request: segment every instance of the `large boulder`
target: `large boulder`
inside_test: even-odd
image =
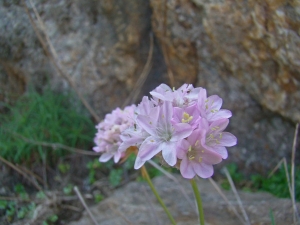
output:
[[[299,32],[300,22],[300,5],[295,1],[291,2],[281,1],[255,1],[179,0],[171,0],[165,1],[151,0],[152,14],[152,28],[160,42],[162,48],[166,49],[163,53],[170,59],[169,67],[178,81],[189,81],[194,80],[197,85],[207,88],[209,94],[219,94],[224,100],[224,107],[233,111],[233,115],[229,129],[238,137],[238,145],[230,150],[230,159],[239,163],[240,167],[248,171],[266,173],[272,169],[283,157],[289,157],[292,147],[294,128],[291,121],[300,122],[299,100],[300,96],[300,52],[298,51],[300,42]]]

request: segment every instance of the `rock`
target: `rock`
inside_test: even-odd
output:
[[[121,107],[124,101],[133,88],[143,68],[147,58],[149,49],[150,9],[148,2],[134,1],[125,2],[120,0],[108,1],[74,1],[70,2],[63,0],[59,1],[45,1],[33,3],[40,15],[47,33],[56,51],[56,58],[65,73],[69,74],[79,90],[93,106],[99,115],[103,115],[117,107]],[[35,87],[42,88],[46,85],[45,81],[49,81],[55,88],[62,89],[70,88],[68,83],[63,78],[59,77],[50,59],[46,57],[33,29],[23,6],[19,1],[14,2],[0,1],[1,9],[0,40],[0,59],[5,69],[6,63],[13,65],[15,70],[20,68],[25,80]],[[11,75],[5,70],[0,68],[0,78]],[[27,4],[30,12],[32,12],[31,4]]]
[[[114,194],[97,205],[90,207],[92,213],[100,225],[119,224],[132,224],[151,225],[155,224],[160,225],[171,224],[160,205],[158,203],[150,189],[146,183],[136,182],[132,182],[123,187],[115,191]],[[178,225],[191,225],[198,224],[198,219],[192,190],[189,181],[177,176],[179,184],[175,183],[166,177],[161,176],[154,179],[154,184],[157,190],[176,221]],[[272,210],[277,225],[281,225],[292,224],[293,217],[292,212],[291,200],[287,199],[279,199],[274,197],[267,193],[252,193],[238,192],[251,224],[256,225],[266,225],[271,223],[270,210]],[[203,203],[205,219],[207,225],[217,225],[221,224],[228,225],[240,225],[242,223],[233,212],[208,180],[201,179],[197,180]],[[225,195],[243,218],[243,216],[239,209],[236,199],[231,191],[224,191]],[[74,221],[69,225],[80,225],[93,224],[86,211],[80,221]],[[184,196],[182,190],[188,195],[188,201]]]
[[[205,1],[199,0],[189,1],[169,0],[166,4],[162,1],[150,0],[153,11],[152,22],[154,31],[161,42],[167,46],[167,53],[174,63],[169,66],[175,71],[177,77],[189,77],[187,81],[198,72],[200,82],[203,72],[218,72],[219,76],[225,79],[232,77],[238,79],[249,94],[258,102],[265,107],[286,117],[296,122],[300,122],[300,107],[297,103],[300,99],[300,54],[298,50],[300,46],[299,30],[300,26],[300,4],[295,1],[291,2],[285,1],[247,1],[234,3],[229,1]],[[192,72],[186,69],[189,65],[194,68]],[[197,67],[195,61],[199,62]]]
[[[168,49],[166,55],[170,55],[170,61],[176,62],[170,65],[170,69],[182,80],[190,81],[190,76],[195,77],[194,73],[187,69],[181,70],[177,67],[193,66],[193,71],[197,71],[196,82],[197,86],[205,87],[210,95],[217,94],[224,99],[224,108],[232,109],[233,115],[228,129],[238,137],[238,146],[229,149],[229,159],[238,164],[242,170],[265,174],[272,170],[283,157],[289,159],[293,141],[294,125],[290,121],[299,122],[299,100],[300,94],[299,71],[299,44],[300,38],[297,34],[300,23],[299,16],[299,6],[297,2],[275,1],[266,1],[260,2],[254,1],[232,2],[228,1],[176,0],[163,1],[150,0],[153,12],[152,21],[152,28],[160,42]],[[181,46],[176,43],[185,43],[184,54]]]

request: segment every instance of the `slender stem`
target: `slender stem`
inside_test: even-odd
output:
[[[152,191],[160,204],[164,210],[170,220],[173,225],[176,225],[176,223],[174,219],[164,203],[156,190],[153,184],[145,167],[146,166],[142,166],[141,168],[142,176],[145,178],[149,185]]]
[[[200,225],[204,225],[205,224],[204,221],[204,216],[202,202],[199,190],[198,189],[195,179],[191,179],[190,182],[192,186],[194,194],[196,199],[198,211],[199,216],[200,220]]]

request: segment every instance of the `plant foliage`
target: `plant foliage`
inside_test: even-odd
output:
[[[55,93],[47,89],[43,94],[32,91],[30,91],[22,97],[12,106],[8,106],[9,112],[4,115],[0,115],[0,146],[1,148],[0,155],[10,161],[16,163],[20,163],[36,161],[40,161],[51,158],[54,161],[67,153],[64,150],[47,148],[37,144],[30,143],[23,138],[29,139],[35,142],[60,143],[72,147],[81,147],[83,148],[90,147],[91,141],[95,131],[93,123],[88,116],[86,111],[78,100],[70,93],[65,94]]]

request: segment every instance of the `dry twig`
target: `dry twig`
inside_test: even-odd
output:
[[[193,202],[192,201],[189,197],[184,189],[180,183],[177,178],[167,171],[160,166],[155,162],[152,160],[148,160],[147,162],[160,171],[167,177],[176,183],[183,195],[186,199],[187,201],[190,205],[195,211],[196,215],[197,214],[197,210],[194,206]]]
[[[245,221],[247,225],[251,225],[247,214],[244,208],[241,200],[239,196],[235,186],[231,177],[226,167],[225,166],[224,171],[226,176],[228,180],[232,190],[237,200],[240,207],[240,209],[244,217]]]
[[[2,157],[0,155],[0,161],[2,161],[2,162],[18,172],[19,173],[25,178],[32,183],[35,188],[39,191],[43,192],[43,190],[36,181],[37,180],[33,179],[26,174],[27,173],[23,171],[16,166],[10,162],[6,160]]]
[[[45,147],[49,147],[55,150],[56,149],[61,149],[69,151],[80,154],[94,156],[99,156],[100,154],[96,152],[89,151],[76,148],[71,147],[58,143],[52,143],[37,141],[29,139],[19,134],[14,132],[8,131],[9,132],[13,134],[15,136],[22,139],[24,141],[28,143]]]
[[[287,179],[287,183],[290,194],[292,197],[292,192],[291,185],[290,176],[288,170],[286,158],[282,158],[271,172],[268,176],[268,178],[269,178],[278,170],[283,163],[284,166],[285,174]]]
[[[237,211],[236,209],[227,198],[225,194],[222,191],[216,182],[211,178],[209,178],[209,180],[214,187],[217,191],[227,204],[228,206],[234,213],[241,222],[242,223],[244,224],[245,223],[243,219]]]
[[[131,222],[127,219],[125,215],[124,215],[111,204],[109,204],[109,208],[117,215],[121,217],[128,225],[133,225],[132,222]]]
[[[167,33],[167,16],[168,8],[167,4],[168,0],[165,0],[164,5],[164,13],[163,28],[164,30],[162,40],[162,46],[163,56],[167,67],[167,71],[171,86],[173,87],[175,86],[175,82],[173,73],[171,69],[171,66],[168,53],[167,52],[167,45],[166,41]]]
[[[95,218],[89,209],[85,201],[78,188],[77,187],[76,185],[74,188],[74,190],[78,197],[80,201],[86,210],[90,217],[94,223],[95,225],[99,225]]]
[[[300,222],[300,220],[298,210],[296,205],[295,196],[295,159],[296,147],[298,132],[299,127],[299,123],[296,124],[296,125],[294,137],[293,142],[292,152],[291,165],[291,196],[293,208],[293,220],[295,225],[297,221]]]
[[[56,51],[46,31],[45,26],[41,18],[34,5],[30,0],[29,1],[30,3],[37,21],[37,25],[36,23],[32,17],[30,13],[26,3],[25,0],[23,0],[24,5],[27,15],[29,16],[30,22],[38,38],[38,39],[42,45],[43,49],[55,68],[60,75],[61,76],[66,79],[69,84],[73,89],[83,104],[87,109],[96,121],[100,122],[101,120],[94,110],[79,91],[78,90],[75,83],[72,79],[71,76],[63,71],[62,67],[59,62]]]
[[[123,105],[123,108],[131,102],[134,103],[140,93],[142,87],[146,80],[149,73],[151,69],[152,64],[151,62],[153,54],[153,36],[151,33],[150,38],[150,46],[148,55],[146,63],[141,74],[134,87],[132,92],[130,94],[125,101]]]

